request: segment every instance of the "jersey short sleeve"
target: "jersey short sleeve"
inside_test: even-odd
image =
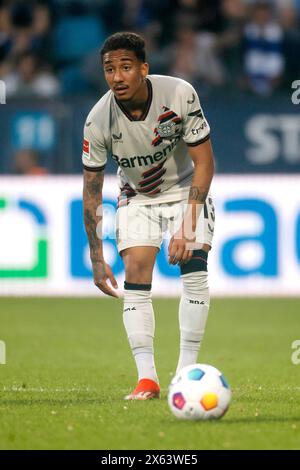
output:
[[[195,90],[190,84],[186,83],[183,89],[183,97],[182,95],[183,102],[182,104],[184,112],[183,119],[183,139],[188,146],[195,146],[200,144],[204,142],[209,139],[210,135],[210,127],[204,115],[197,92]]]
[[[82,155],[82,162],[85,169],[91,171],[101,171],[105,167],[107,160],[107,150],[104,142],[104,138],[100,134],[98,129],[96,129],[93,122],[86,121],[84,128],[83,148]]]

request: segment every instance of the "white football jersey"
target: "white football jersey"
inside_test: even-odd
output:
[[[148,91],[148,102],[143,116],[138,120],[134,120],[126,111],[125,107],[115,97],[112,91],[108,91],[94,106],[88,116],[85,124],[82,160],[85,170],[98,171],[104,168],[108,158],[112,158],[117,163],[120,189],[119,204],[130,203],[147,204],[173,202],[187,197],[193,174],[193,163],[189,155],[187,146],[196,146],[209,139],[210,128],[203,114],[197,93],[191,85],[182,79],[167,76],[149,75],[147,79]]]

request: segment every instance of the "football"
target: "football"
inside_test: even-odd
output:
[[[216,368],[210,365],[202,364],[194,364],[185,367],[173,378],[169,387],[168,396],[168,403],[172,412],[177,418],[191,420],[204,420],[221,418],[226,412],[229,406],[231,399],[231,390],[223,374]]]

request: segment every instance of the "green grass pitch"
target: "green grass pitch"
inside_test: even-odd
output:
[[[0,339],[6,342],[7,364],[0,366],[0,449],[300,449],[300,365],[292,365],[292,341],[299,339],[300,299],[213,299],[205,337],[199,360],[216,366],[224,373],[233,390],[233,399],[228,412],[222,420],[213,422],[198,422],[178,421],[169,411],[166,399],[168,385],[176,366],[178,351],[178,338],[177,301],[154,299],[156,318],[156,361],[163,393],[161,400],[142,402],[124,402],[123,397],[136,383],[135,368],[122,324],[121,300],[100,299],[0,299]]]

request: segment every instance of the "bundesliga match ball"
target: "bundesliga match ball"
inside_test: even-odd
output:
[[[229,406],[231,398],[231,390],[225,378],[221,372],[213,366],[202,364],[195,364],[184,367],[173,379],[169,387],[168,398],[168,403],[172,412],[177,418],[191,420],[204,420],[221,418],[226,412]]]

